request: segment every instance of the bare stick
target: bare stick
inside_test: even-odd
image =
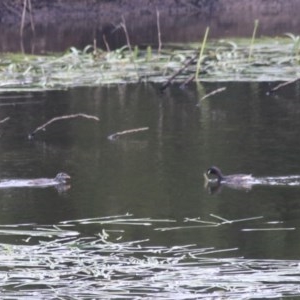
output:
[[[254,43],[255,39],[258,26],[259,23],[258,20],[255,20],[253,33],[252,36],[249,52],[248,60],[248,64],[251,61],[253,50]]]
[[[106,47],[107,52],[110,52],[110,48],[108,43],[106,39],[106,36],[103,34],[102,36],[104,43]]]
[[[27,4],[27,0],[24,0],[23,4],[23,8],[21,22],[20,32],[20,36],[23,37],[24,26],[25,22],[26,12]]]
[[[270,90],[269,91],[267,94],[274,92],[281,88],[290,84],[294,83],[300,79],[299,77],[298,77],[294,79],[280,84],[276,86]]]
[[[160,91],[163,92],[171,83],[174,78],[175,78],[185,69],[191,64],[192,64],[194,60],[199,56],[197,55],[194,56],[187,61],[182,68],[181,68],[176,72],[161,86]]]
[[[160,54],[162,46],[161,37],[160,22],[160,14],[157,8],[156,10],[157,22],[158,38],[158,54]]]
[[[134,68],[137,74],[138,80],[140,81],[141,76],[139,75],[139,71],[137,67],[134,59],[134,55],[132,49],[130,41],[129,36],[126,25],[124,16],[122,16],[122,21],[120,25],[123,29],[126,37],[127,45],[129,49],[131,56],[131,60],[132,58]]]
[[[10,119],[10,117],[7,117],[5,118],[1,120],[0,119],[0,124],[4,123]]]
[[[126,37],[127,45],[130,51],[131,53],[132,51],[132,49],[130,41],[129,36],[126,25],[124,16],[122,16],[122,21],[121,26],[123,29]]]
[[[227,220],[227,219],[221,217],[214,214],[211,214],[209,215],[222,221],[223,221],[222,224],[227,223],[232,223],[232,221],[231,220]]]
[[[186,88],[184,87],[195,79],[195,74],[193,74],[183,82],[180,86],[180,88]]]
[[[200,99],[201,102],[203,100],[218,93],[222,92],[226,90],[226,87],[222,87],[222,88],[217,89],[207,94]]]
[[[28,0],[28,5],[30,16],[30,20],[32,32],[35,33],[35,29],[33,17],[32,13],[32,9],[31,0]]]
[[[35,134],[39,131],[43,130],[49,125],[54,122],[61,120],[76,118],[80,117],[90,119],[97,121],[99,121],[99,118],[95,116],[88,115],[83,113],[77,113],[79,114],[66,115],[52,118],[52,119],[38,127],[30,134],[29,135],[29,139],[32,139]]]
[[[97,52],[97,40],[95,37],[93,40],[93,55],[96,56]]]
[[[117,132],[108,136],[108,139],[111,140],[115,140],[121,136],[127,134],[134,133],[142,131],[145,131],[149,129],[149,127],[143,127],[139,128],[131,129],[119,132]]]

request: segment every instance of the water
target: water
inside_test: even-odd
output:
[[[131,213],[133,218],[174,219],[176,223],[155,224],[151,227],[120,225],[114,228],[125,229],[124,238],[130,240],[150,238],[150,245],[177,245],[196,244],[200,247],[214,247],[218,249],[238,247],[237,255],[253,258],[297,259],[299,252],[298,234],[300,209],[299,194],[300,186],[255,185],[248,191],[225,187],[217,193],[211,194],[204,186],[203,172],[211,165],[217,165],[226,173],[251,173],[257,177],[300,175],[299,140],[297,134],[300,124],[299,86],[289,86],[275,95],[265,96],[270,84],[244,83],[224,83],[220,84],[205,84],[198,91],[193,84],[182,91],[176,84],[161,95],[156,85],[126,85],[92,88],[80,88],[63,91],[23,94],[2,94],[0,100],[2,106],[0,118],[10,117],[9,121],[0,125],[1,138],[0,151],[0,179],[45,177],[52,178],[61,170],[71,175],[71,189],[61,193],[52,187],[40,189],[24,188],[0,190],[0,225],[25,223],[52,224],[67,220],[108,216]],[[208,228],[190,228],[165,231],[154,230],[158,227],[166,227],[200,225],[192,221],[184,222],[186,218],[199,218],[206,221],[221,222],[211,214],[230,220],[263,216],[263,218]],[[45,132],[38,132],[33,140],[28,140],[27,135],[37,127],[56,116],[80,112],[98,116],[101,122],[84,119],[63,120],[50,125]],[[122,136],[115,141],[107,140],[109,135],[115,132],[149,126],[149,130]],[[197,106],[197,101],[203,94],[226,85],[227,90],[203,101]],[[284,228],[297,230],[255,231],[247,230],[262,228]],[[108,227],[100,224],[85,234],[93,234]],[[19,242],[21,237],[0,237],[0,241]]]

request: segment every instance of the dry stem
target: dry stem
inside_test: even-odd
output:
[[[161,36],[160,21],[160,14],[157,8],[156,10],[157,22],[158,38],[158,54],[160,54],[162,46]]]
[[[226,90],[226,87],[222,87],[222,88],[217,89],[207,94],[200,99],[201,102],[203,100],[218,93],[222,92]]]
[[[29,139],[33,138],[33,137],[38,131],[43,130],[49,125],[54,122],[61,120],[67,119],[76,118],[80,117],[90,119],[97,121],[99,121],[99,118],[95,116],[88,115],[83,113],[77,113],[79,114],[66,115],[52,118],[52,119],[38,127],[30,134],[29,135]]]
[[[10,117],[7,117],[5,118],[1,120],[0,119],[0,124],[4,123],[10,119]]]
[[[192,64],[195,59],[196,59],[198,55],[196,55],[191,58],[184,64],[182,68],[181,68],[177,71],[161,86],[160,91],[163,92],[171,83],[174,78],[175,78],[185,69],[191,64]]]
[[[122,19],[121,26],[123,29],[126,37],[127,45],[131,53],[132,53],[132,49],[130,41],[129,36],[126,25],[124,16],[122,16]]]
[[[294,79],[283,83],[279,84],[270,90],[268,93],[271,93],[276,91],[282,87],[286,86],[290,84],[294,83],[300,79],[299,77],[298,77]]]
[[[31,28],[33,33],[35,33],[34,20],[33,22],[32,9],[31,0],[24,0],[23,4],[23,8],[21,21],[20,32],[20,36],[23,37],[24,28],[25,24],[25,19],[26,15],[27,5],[28,3],[28,6],[30,17]]]
[[[119,132],[117,132],[108,136],[108,139],[111,140],[115,140],[120,136],[127,134],[134,133],[147,130],[150,128],[148,127],[140,127],[142,128],[137,128],[126,130]]]
[[[110,48],[105,35],[104,33],[102,36],[104,43],[106,47],[107,52],[110,52]]]

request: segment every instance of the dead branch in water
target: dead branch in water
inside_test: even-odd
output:
[[[186,87],[186,85],[193,81],[195,78],[195,74],[192,75],[183,82],[180,86],[181,89],[182,87],[182,89]]]
[[[62,120],[76,118],[80,117],[90,119],[97,121],[99,121],[99,118],[95,116],[89,115],[82,113],[77,113],[79,114],[66,115],[52,118],[52,119],[38,127],[30,134],[29,134],[28,138],[31,139],[32,139],[35,134],[39,131],[43,130],[49,125],[57,121]]]
[[[218,93],[222,92],[226,90],[226,87],[222,87],[222,88],[217,89],[207,94],[201,98],[199,102],[205,99]]]
[[[170,85],[173,80],[174,79],[185,69],[191,64],[195,61],[194,60],[199,56],[197,55],[195,55],[189,59],[183,66],[182,68],[181,68],[177,71],[160,87],[160,91],[162,92]]]
[[[298,77],[294,79],[283,83],[279,84],[267,92],[267,94],[273,93],[274,92],[283,87],[296,82],[296,81],[300,80],[300,78]]]
[[[134,133],[142,131],[145,131],[149,129],[149,127],[140,127],[142,128],[138,128],[126,130],[119,132],[117,132],[108,136],[108,139],[111,140],[115,140],[121,136],[127,134]]]
[[[7,117],[5,118],[1,120],[0,119],[0,124],[2,124],[9,120],[10,118],[11,117]]]

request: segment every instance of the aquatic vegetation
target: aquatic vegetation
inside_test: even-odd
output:
[[[168,246],[150,245],[148,239],[127,241],[123,237],[126,226],[152,226],[158,222],[167,224],[176,220],[143,218],[135,218],[129,214],[116,216],[66,221],[53,226],[39,226],[32,224],[1,226],[0,234],[7,234],[26,238],[13,245],[4,243],[0,243],[1,259],[0,263],[1,291],[1,299],[97,299],[100,294],[102,299],[131,299],[148,298],[171,299],[225,299],[278,298],[285,296],[300,296],[298,280],[299,260],[247,259],[233,256],[237,248],[225,249],[216,249],[212,247],[201,248],[196,245],[172,245]],[[84,236],[79,232],[86,232],[88,225],[101,224],[100,231],[90,236]],[[211,215],[226,225],[229,221],[218,216]],[[185,220],[189,222],[198,222],[199,218]],[[220,258],[220,254],[230,256],[226,258]],[[235,221],[250,221],[256,218]],[[115,226],[122,224],[122,230]]]
[[[78,86],[92,86],[123,83],[150,82],[164,83],[169,81],[182,83],[196,78],[200,81],[286,81],[298,78],[299,71],[298,38],[290,35],[283,38],[266,38],[262,39],[252,38],[252,43],[249,39],[208,41],[204,40],[202,44],[165,45],[162,49],[157,50],[150,47],[143,49],[127,46],[111,51],[105,51],[88,46],[81,51],[73,47],[65,53],[44,55],[0,54],[0,92],[11,91],[62,89]]]

